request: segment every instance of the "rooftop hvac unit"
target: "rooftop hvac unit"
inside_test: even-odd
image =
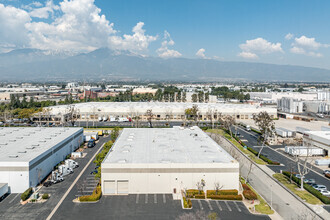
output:
[[[26,149],[34,149],[36,147],[32,146],[28,146],[30,147],[26,147]]]
[[[9,155],[9,158],[17,158],[19,156],[17,155]]]
[[[26,153],[28,151],[18,151],[18,153]]]

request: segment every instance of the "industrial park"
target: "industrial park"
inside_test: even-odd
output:
[[[45,1],[1,0],[0,5],[0,220],[32,219],[39,220],[97,219],[150,220],[329,220],[330,216],[330,45],[329,39],[330,1],[286,0],[273,1],[175,0],[158,1],[142,0],[103,1],[97,0],[49,0]]]

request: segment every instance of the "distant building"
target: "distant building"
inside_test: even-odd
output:
[[[247,92],[243,94],[245,94],[249,93],[250,95],[250,99],[253,100],[258,100],[267,103],[277,103],[278,100],[284,98],[282,97],[286,97],[298,100],[298,101],[313,100],[317,100],[317,93],[309,93],[289,92]]]
[[[140,94],[150,94],[155,95],[158,89],[146,88],[135,88],[132,93],[133,95]]]
[[[308,101],[304,102],[304,109],[306,112],[321,113],[328,113],[330,110],[330,101]]]
[[[330,145],[330,131],[305,131],[303,137],[303,142],[304,146],[316,147],[324,149],[326,153],[326,155],[329,155]]]
[[[303,111],[303,102],[292,98],[284,97],[280,99],[278,99],[277,104],[277,106],[278,110],[289,113],[302,113]]]

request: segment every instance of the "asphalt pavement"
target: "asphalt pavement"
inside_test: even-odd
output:
[[[64,181],[49,187],[42,187],[39,192],[42,194],[46,193],[50,194],[50,198],[44,203],[30,203],[23,205],[20,204],[20,194],[11,194],[4,199],[0,203],[0,219],[35,219],[46,219],[53,209],[58,203],[67,190],[79,174],[83,168],[95,153],[106,141],[110,140],[110,137],[101,137],[99,141],[95,147],[86,149],[84,152],[88,154],[83,158],[77,158],[76,160],[79,164],[78,168],[74,169],[74,173],[64,177]]]
[[[293,160],[294,159],[287,154],[280,150],[280,146],[266,146],[262,149],[261,153],[265,155],[270,159],[274,161],[280,162],[281,164],[280,166],[272,165],[266,165],[273,171],[278,173],[282,170],[283,171],[288,171],[292,170],[294,172],[298,172],[297,163]],[[261,144],[258,140],[256,135],[249,132],[241,128],[238,128],[240,135],[240,139],[248,146],[252,148],[258,152],[261,148]],[[330,180],[322,174],[322,170],[312,165],[312,169],[306,176],[307,179],[315,179],[316,183],[324,185],[330,190]]]

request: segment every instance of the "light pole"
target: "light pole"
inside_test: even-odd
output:
[[[273,209],[272,206],[272,185],[270,185],[271,193],[271,209]]]

